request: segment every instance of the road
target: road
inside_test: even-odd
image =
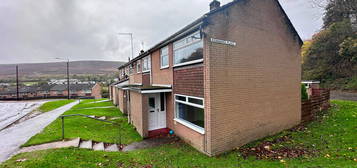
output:
[[[44,103],[48,101],[31,101],[11,102],[0,102],[0,130],[1,130],[14,122],[19,119],[31,112],[35,109],[37,108]]]
[[[71,103],[49,112],[40,115],[10,127],[0,131],[0,163],[6,160],[18,151],[21,145],[28,141],[31,137],[40,132],[48,125],[63,113],[71,108],[79,102],[76,102]]]
[[[344,100],[357,101],[357,93],[355,92],[351,92],[335,91],[331,91],[330,95],[330,99],[335,100]]]

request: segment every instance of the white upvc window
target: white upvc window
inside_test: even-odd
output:
[[[141,60],[138,60],[136,64],[137,73],[140,73],[141,71]]]
[[[198,132],[202,134],[204,134],[205,130],[204,129],[204,99],[202,98],[190,96],[175,94],[175,118],[174,120]]]
[[[142,59],[142,72],[149,72],[151,69],[151,62],[150,55],[145,57]]]
[[[168,46],[165,47],[160,50],[160,61],[161,69],[166,68],[170,67],[169,66],[169,50]]]
[[[174,54],[173,60],[174,66],[180,66],[201,62],[203,61],[203,42],[200,31],[197,31],[175,42],[174,42],[173,46]]]

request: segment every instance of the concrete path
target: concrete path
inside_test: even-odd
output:
[[[112,108],[117,108],[114,106],[105,106],[101,107],[95,107],[81,108],[77,108],[78,110],[91,109],[99,109]]]
[[[63,113],[71,108],[75,105],[78,104],[78,101],[71,103],[49,112],[47,112],[18,124],[3,130],[0,133],[0,163],[6,160],[19,150],[19,147],[30,139],[31,137],[40,132],[48,125]]]
[[[0,102],[0,131],[18,120],[30,113],[44,103],[48,101],[20,101],[18,102]]]
[[[124,152],[133,151],[133,150],[149,148],[156,147],[164,144],[168,144],[176,141],[179,139],[176,137],[164,137],[160,138],[156,138],[146,139],[142,141],[138,142],[135,142],[126,146],[121,150]]]
[[[342,100],[357,101],[357,92],[352,92],[336,91],[331,91],[330,94],[330,99],[333,100]]]

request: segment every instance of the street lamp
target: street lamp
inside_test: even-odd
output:
[[[69,59],[67,58],[67,98],[69,101],[70,97],[70,86],[69,71]],[[66,60],[66,59],[59,58],[55,58],[55,59],[62,60]]]
[[[132,60],[134,58],[133,47],[133,33],[118,33],[118,35],[129,35],[131,39],[131,50]]]

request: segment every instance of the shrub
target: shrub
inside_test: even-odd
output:
[[[308,98],[307,89],[306,91],[306,86],[303,84],[301,84],[301,100],[307,100]]]

